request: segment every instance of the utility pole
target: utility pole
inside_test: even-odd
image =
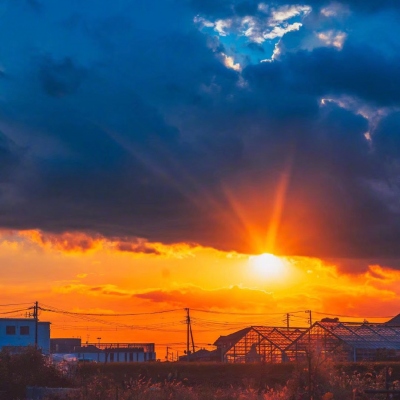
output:
[[[39,307],[38,305],[38,301],[36,301],[34,305],[33,311],[33,315],[35,323],[35,349],[39,348],[38,347],[38,311]]]
[[[188,308],[186,308],[187,316],[186,315],[187,331],[187,344],[186,348],[187,356],[187,361],[191,361],[189,360],[190,356],[190,340],[191,338],[193,354],[195,351],[195,347],[192,329],[191,325],[190,314],[190,309]]]
[[[193,355],[195,352],[195,346],[193,336],[192,327],[190,323],[190,332],[192,344]]]
[[[186,318],[187,330],[187,336],[186,345],[187,343],[186,350],[187,360],[189,363],[189,357],[190,359],[189,352],[190,354],[189,345],[190,325],[190,313],[189,308],[184,309],[186,310],[187,314]]]
[[[287,329],[289,331],[290,314],[288,312],[286,315],[286,319]]]
[[[308,321],[311,329],[312,325],[312,312],[313,311],[309,310],[304,311],[309,314],[309,318]]]

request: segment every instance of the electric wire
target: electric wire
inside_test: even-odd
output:
[[[394,318],[394,316],[363,316],[345,315],[335,314],[325,313],[321,312],[313,311],[313,314],[323,315],[330,316],[345,318],[357,318],[362,319],[360,318],[368,319],[366,318],[373,319],[381,319]]]
[[[85,321],[99,324],[108,325],[108,329],[104,327],[97,327],[89,326],[83,327],[83,330],[90,331],[103,331],[130,330],[149,330],[167,332],[173,332],[173,330],[168,327],[183,325],[185,321],[173,322],[166,322],[143,325],[145,324],[136,325],[132,324],[132,325],[108,320],[104,320],[97,318],[93,318],[93,316],[103,316],[103,313],[79,313],[71,312],[47,305],[45,305],[47,308],[40,307],[41,310],[60,314],[76,319],[84,320]],[[70,325],[56,323],[54,329],[65,330],[75,329]],[[136,315],[141,315],[158,314],[161,312],[157,312],[153,313],[136,313]],[[170,310],[165,310],[165,312],[173,312]],[[120,314],[112,315],[113,316],[120,316]],[[105,315],[110,316],[110,313]],[[179,330],[180,333],[182,330]]]
[[[159,314],[170,313],[178,311],[182,311],[182,309],[175,309],[171,310],[167,310],[150,312],[136,313],[117,313],[113,314],[109,313],[91,313],[77,312],[67,311],[63,310],[62,313],[67,314],[73,315],[90,316],[112,317],[122,317],[131,316],[152,315]],[[40,308],[44,311],[53,312],[60,312],[62,311],[54,309],[48,308]]]
[[[25,308],[23,309],[14,310],[8,311],[4,311],[0,312],[0,314],[4,315],[7,314],[11,314],[20,312],[29,310],[30,309],[32,308]]]
[[[44,307],[39,307],[39,311],[63,315],[74,320],[86,321],[87,325],[69,323],[53,322],[54,329],[61,330],[110,331],[137,330],[167,332],[177,332],[181,333],[185,331],[186,320],[165,320],[157,322],[144,324],[137,321],[141,317],[148,319],[148,316],[155,315],[168,315],[177,312],[183,312],[185,308],[180,308],[148,312],[132,313],[77,312],[65,310],[52,306],[41,303]],[[270,326],[278,323],[279,325],[286,321],[281,319],[289,314],[290,319],[294,319],[300,323],[300,321],[305,322],[309,317],[298,315],[307,311],[305,310],[299,310],[286,313],[279,312],[269,313],[251,313],[220,311],[205,309],[191,308],[190,311],[200,313],[219,315],[230,315],[240,317],[265,317],[261,320],[254,320],[250,322],[244,321],[223,321],[191,316],[191,322],[196,328],[196,332],[200,333],[205,332],[228,332],[252,326]],[[365,317],[327,313],[313,311],[314,314],[327,316],[342,317],[340,318],[374,319],[393,318],[393,316],[371,316]],[[135,324],[129,324],[110,320],[111,317],[135,317]],[[28,311],[34,307],[29,307],[4,311],[0,311],[0,315],[9,315]],[[31,304],[33,303],[12,303],[0,305],[0,307],[10,307],[14,306]],[[282,318],[268,318],[268,316],[279,316]]]
[[[211,310],[199,309],[191,308],[190,311],[194,311],[198,312],[216,314],[225,315],[229,315],[250,316],[259,316],[278,315],[283,315],[283,313],[281,312],[267,313],[249,313],[229,312]],[[303,311],[293,311],[295,312],[290,312],[290,314],[294,313],[305,312]]]

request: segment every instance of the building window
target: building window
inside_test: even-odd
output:
[[[129,361],[132,362],[133,362],[133,353],[129,353]]]
[[[110,353],[110,362],[114,362],[114,353]]]
[[[29,335],[29,326],[21,326],[20,329],[20,335]]]
[[[16,333],[16,327],[14,326],[6,326],[6,335],[15,335]]]

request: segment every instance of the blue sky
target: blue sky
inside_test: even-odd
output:
[[[260,252],[247,227],[251,226],[263,243],[272,219],[281,182],[285,182],[275,249],[278,253],[346,259],[398,259],[400,227],[399,178],[400,144],[400,77],[399,4],[394,1],[285,2],[217,0],[108,1],[104,0],[0,0],[0,223],[3,229],[40,229],[46,232],[80,231],[112,237],[138,237],[165,243],[190,242],[225,250]]]

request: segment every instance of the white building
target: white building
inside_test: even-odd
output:
[[[22,348],[30,346],[35,346],[35,326],[36,322],[35,319],[19,318],[0,318],[0,349],[6,348],[12,351],[20,350]],[[37,340],[38,348],[45,354],[50,354],[50,322],[41,322],[41,321],[37,323]]]
[[[75,350],[75,355],[79,361],[93,361],[103,363],[126,363],[141,362],[156,361],[155,347],[154,343],[101,343],[96,344],[88,344]]]

